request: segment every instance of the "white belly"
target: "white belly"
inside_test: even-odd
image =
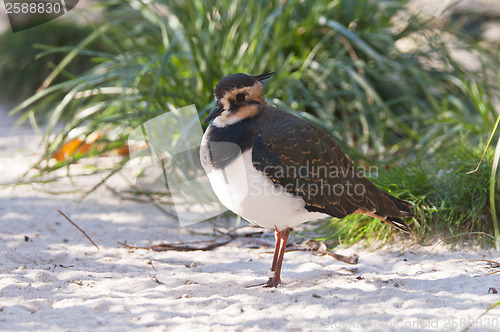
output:
[[[208,176],[212,187],[219,200],[230,210],[251,222],[266,228],[276,228],[280,230],[306,222],[326,218],[327,214],[315,212],[308,212],[305,208],[305,201],[300,197],[288,193],[280,186],[276,185],[252,166],[252,150],[250,149],[241,155],[223,170],[215,170],[207,165],[203,165]]]

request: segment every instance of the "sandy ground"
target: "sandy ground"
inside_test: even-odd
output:
[[[497,252],[467,249],[456,251],[440,246],[424,257],[429,248],[395,246],[369,250],[361,247],[342,249],[337,252],[348,255],[356,253],[360,256],[359,265],[348,265],[327,256],[319,256],[306,252],[290,252],[285,255],[282,284],[278,289],[250,288],[245,287],[265,280],[272,258],[268,247],[256,245],[258,241],[273,244],[271,231],[255,240],[239,238],[230,244],[211,251],[181,252],[156,252],[148,250],[128,250],[116,243],[121,241],[140,246],[167,242],[205,240],[210,238],[192,233],[210,230],[210,224],[204,223],[185,228],[150,205],[121,199],[103,188],[81,202],[81,189],[99,181],[101,175],[69,182],[65,180],[50,184],[33,186],[0,187],[0,324],[0,331],[49,330],[54,331],[121,330],[184,331],[192,328],[201,331],[236,331],[285,330],[289,331],[372,330],[461,330],[471,322],[473,331],[500,330],[500,306],[480,317],[490,305],[500,300],[500,294],[491,294],[490,288],[500,289],[500,274],[487,275],[494,271],[482,263],[467,261],[463,259],[499,259]],[[0,110],[0,183],[12,182],[37,159],[41,137],[25,126],[13,132],[12,123],[4,110]],[[99,251],[57,212],[56,208],[63,210],[100,246]]]
[[[184,331],[188,330],[241,331],[281,330],[294,331],[377,331],[462,330],[470,325],[473,331],[500,331],[500,306],[481,316],[492,303],[500,301],[500,294],[492,294],[491,287],[500,291],[500,275],[483,263],[464,259],[483,259],[500,260],[498,252],[464,247],[453,251],[441,245],[427,254],[430,248],[397,245],[387,246],[377,250],[358,247],[337,250],[346,256],[356,253],[360,256],[358,265],[348,265],[327,256],[317,256],[305,251],[286,253],[281,286],[276,289],[250,288],[245,287],[265,280],[272,258],[270,248],[259,244],[273,245],[272,232],[267,232],[260,238],[252,240],[240,238],[227,245],[211,251],[181,252],[155,252],[147,250],[128,250],[116,243],[120,241],[133,245],[144,246],[166,242],[206,240],[210,238],[192,232],[210,232],[211,224],[203,223],[182,229],[176,220],[161,213],[151,205],[123,199],[106,190],[99,190],[82,201],[82,192],[100,180],[103,175],[98,175],[42,185],[0,186],[0,331],[47,330],[56,331],[119,330]],[[5,109],[0,109],[0,183],[13,182],[36,161],[42,150],[40,146],[41,136],[25,125],[13,131],[13,120],[7,117]],[[56,207],[65,212],[100,246],[99,251],[57,212]],[[5,15],[0,13],[0,30],[7,28]],[[119,175],[111,180],[115,187],[124,186]]]
[[[336,251],[347,256],[356,253],[360,256],[358,265],[348,265],[327,256],[317,256],[305,251],[286,253],[281,286],[276,289],[250,288],[246,286],[265,281],[272,257],[273,236],[269,231],[259,238],[239,238],[227,245],[211,251],[181,252],[157,252],[146,250],[127,250],[116,242],[145,246],[166,242],[181,242],[212,239],[198,234],[211,231],[211,223],[203,223],[181,228],[176,220],[163,214],[151,205],[122,199],[108,190],[99,190],[82,201],[82,193],[102,179],[103,174],[41,185],[0,186],[0,331],[44,330],[57,331],[117,330],[186,331],[247,331],[276,330],[299,331],[378,331],[463,330],[469,326],[474,331],[500,331],[500,306],[481,316],[494,303],[500,301],[500,294],[492,294],[491,288],[500,289],[500,275],[483,263],[465,259],[488,259],[500,261],[497,252],[464,247],[453,251],[441,245],[432,250],[412,245],[394,245],[375,250],[359,246]],[[14,120],[7,117],[5,109],[0,109],[0,183],[15,182],[41,155],[40,138],[28,125],[12,130]],[[413,9],[433,15],[440,9],[442,1],[412,0]],[[66,212],[100,246],[99,251],[57,212],[56,208]],[[459,2],[457,8],[474,4],[497,8],[497,0],[467,1]],[[110,180],[114,188],[125,188],[124,179],[118,175]],[[498,38],[498,24],[491,23],[487,30],[494,38]],[[6,16],[0,10],[0,32],[8,28]]]

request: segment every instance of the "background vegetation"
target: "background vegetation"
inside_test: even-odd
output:
[[[66,57],[56,61],[52,72],[35,95],[22,102],[12,112],[22,112],[21,119],[46,124],[47,140],[45,159],[49,158],[71,138],[76,128],[83,140],[93,133],[104,132],[99,146],[54,163],[39,164],[38,181],[55,170],[69,166],[83,158],[102,154],[118,146],[124,146],[131,129],[150,119],[167,111],[195,103],[202,116],[213,106],[212,89],[219,79],[233,72],[258,74],[270,69],[277,72],[266,84],[268,102],[317,124],[337,139],[357,165],[376,165],[380,171],[371,178],[391,194],[414,203],[417,216],[411,222],[417,238],[423,240],[436,233],[484,232],[500,237],[495,206],[499,199],[496,168],[500,153],[493,152],[498,136],[495,125],[499,115],[496,105],[499,84],[497,45],[481,43],[473,38],[478,34],[467,34],[457,21],[467,22],[467,16],[444,25],[442,21],[424,19],[409,13],[403,0],[331,1],[232,1],[228,0],[143,2],[142,1],[108,1],[100,5],[103,18],[80,30],[83,36],[76,41],[45,48],[41,59],[62,54]],[[323,222],[318,228],[331,243],[351,243],[362,238],[388,239],[392,233],[390,227],[365,216],[352,216],[345,219]],[[455,61],[451,55],[456,49],[475,53],[478,63],[474,71]],[[493,139],[477,171],[472,173],[482,156],[491,134]],[[82,59],[89,65],[82,66],[70,67]],[[125,159],[111,171],[115,171],[127,163]]]

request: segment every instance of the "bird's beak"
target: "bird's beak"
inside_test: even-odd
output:
[[[216,107],[216,108],[212,110],[204,120],[205,123],[210,121],[214,119],[221,114],[224,110],[224,109],[220,107]]]

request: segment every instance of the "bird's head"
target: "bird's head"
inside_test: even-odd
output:
[[[258,113],[259,105],[265,104],[263,84],[261,82],[275,73],[268,71],[260,75],[254,76],[238,73],[229,75],[220,80],[215,86],[214,93],[216,104],[216,108],[210,112],[205,119],[205,123],[215,118],[214,125],[223,126],[234,123],[246,118],[254,116]]]

